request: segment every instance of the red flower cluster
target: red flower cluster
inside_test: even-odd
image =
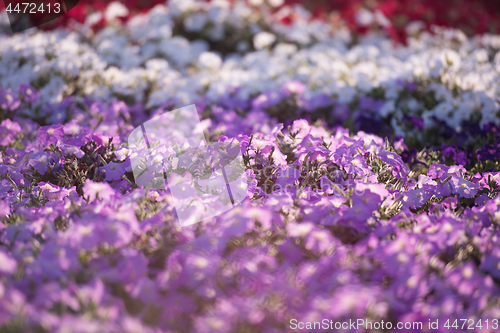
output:
[[[415,21],[425,22],[426,28],[435,25],[459,28],[469,35],[485,33],[500,33],[500,2],[488,0],[454,0],[446,1],[424,0],[319,0],[312,1],[304,0],[285,0],[286,5],[300,4],[310,10],[317,17],[337,23],[341,22],[349,27],[351,31],[362,34],[371,29],[382,29],[395,40],[402,42],[406,39],[406,26],[408,22]],[[81,0],[79,4],[67,14],[60,18],[44,25],[42,29],[49,30],[68,23],[72,19],[82,23],[90,13],[104,10],[111,1],[93,0]],[[125,0],[121,2],[130,10],[130,15],[121,19],[126,20],[138,12],[143,12],[157,4],[165,2],[162,0]],[[375,20],[361,24],[357,18],[361,10],[381,14],[391,24],[380,24],[380,20]],[[294,15],[290,15],[284,20],[291,22]],[[103,18],[96,28],[102,27],[105,22]],[[5,8],[0,1],[0,12]]]
[[[391,37],[399,41],[404,41],[406,36],[405,26],[412,21],[421,21],[425,23],[427,28],[434,25],[459,28],[469,35],[487,33],[500,33],[500,2],[488,0],[454,0],[446,1],[424,0],[322,0],[316,1],[286,0],[286,4],[300,3],[313,12],[316,17],[326,17],[331,13],[337,13],[343,20],[347,22],[351,30],[362,33],[369,29],[356,21],[356,16],[362,8],[373,12],[380,11],[391,23],[390,27],[384,27]]]

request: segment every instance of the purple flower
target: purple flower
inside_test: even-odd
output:
[[[306,110],[306,111],[311,112],[319,108],[330,106],[333,104],[333,100],[325,93],[321,92],[319,93],[313,94],[315,95],[309,97],[305,97],[305,95],[302,95],[299,102],[299,105]]]
[[[356,318],[361,318],[365,312],[369,303],[374,302],[377,292],[376,288],[365,288],[353,285],[342,287],[335,291],[334,297],[332,301],[332,305],[328,307],[329,309],[329,314],[335,318],[340,318],[344,316],[350,315]]]
[[[459,294],[465,297],[470,298],[476,289],[478,289],[481,287],[476,282],[479,277],[475,263],[469,261],[461,267],[457,267],[446,273],[446,278],[449,283],[455,288]]]
[[[477,158],[481,160],[488,160],[500,158],[500,150],[497,146],[493,145],[489,145],[488,143],[485,143],[483,148],[481,149],[477,149],[475,153],[476,153]]]
[[[321,229],[312,231],[306,238],[305,241],[305,248],[309,250],[314,252],[321,253],[325,252],[328,250],[334,250],[336,246],[336,242],[334,238],[333,238],[328,230],[322,230]]]
[[[314,228],[314,224],[309,222],[298,223],[290,222],[289,224],[288,222],[286,229],[288,233],[289,236],[294,237],[298,237],[302,238],[309,234]]]
[[[89,179],[87,179],[82,189],[85,197],[91,202],[97,199],[107,202],[113,197],[115,196],[115,190],[107,183],[100,183],[92,181]]]
[[[279,92],[273,91],[268,91],[270,92],[263,93],[257,97],[252,101],[252,108],[255,109],[265,109],[265,108],[279,104],[282,100],[283,99],[283,95]]]
[[[19,91],[20,91],[25,101],[32,103],[35,103],[38,99],[40,95],[40,93],[36,90],[29,84],[21,84],[19,87]]]
[[[163,311],[161,315],[160,323],[168,327],[173,324],[175,324],[181,327],[186,327],[187,324],[192,322],[192,317],[187,321],[183,320],[183,315],[196,312],[198,307],[193,298],[183,293],[176,291],[172,291],[165,297],[163,297],[163,305],[162,307]],[[231,328],[231,325],[227,321],[227,317],[223,319],[227,323],[222,325],[207,323],[205,332],[213,332],[214,326],[217,330],[217,332],[223,332],[221,329],[225,326]]]
[[[80,127],[66,127],[65,125],[64,132],[65,134],[74,134],[71,136],[69,137],[63,141],[65,144],[79,147],[84,145],[88,142],[92,140],[92,130],[88,128],[83,128],[80,132]],[[75,134],[73,133],[77,133],[79,134]]]
[[[12,166],[8,165],[0,164],[0,174],[3,175],[8,173],[9,174],[11,178],[17,186],[22,185],[24,185],[28,183],[26,179],[22,173],[21,173],[19,168],[17,167]]]
[[[296,80],[292,81],[290,81],[284,84],[281,90],[282,92],[285,96],[289,96],[292,94],[302,95],[306,88],[304,84],[300,81]]]
[[[187,172],[182,175],[177,174],[173,173],[169,179],[168,186],[171,192],[176,198],[183,199],[196,197],[198,192],[196,190],[194,186],[193,179],[191,173]]]
[[[16,122],[14,122],[9,119],[6,119],[1,122],[0,127],[0,146],[8,146],[12,141],[16,135],[17,133],[21,132],[21,130],[20,125]]]
[[[67,156],[72,156],[73,154],[78,158],[82,158],[85,154],[80,148],[75,146],[66,144],[61,142],[58,142],[57,147],[59,147],[64,155]]]
[[[37,258],[36,265],[41,269],[40,274],[48,276],[60,277],[69,271],[75,271],[80,268],[80,264],[78,260],[78,249],[72,247],[65,244],[61,241],[53,241],[43,245]]]
[[[492,276],[497,279],[500,279],[500,249],[497,244],[494,245],[498,246],[492,251],[492,253],[485,256],[482,259],[481,269],[486,272],[488,272]]]
[[[47,172],[49,163],[50,163],[52,159],[51,154],[41,151],[43,152],[38,152],[29,158],[29,165],[30,165],[36,169],[41,175],[43,175]]]
[[[22,131],[21,127],[18,122],[13,121],[9,119],[4,119],[0,124],[0,128],[5,129],[13,133],[18,133]]]
[[[413,208],[417,208],[420,207],[428,201],[433,195],[433,194],[426,191],[422,188],[418,189],[415,189],[407,191],[404,194],[403,200],[402,201],[404,206]]]
[[[389,165],[393,166],[393,175],[397,178],[405,178],[406,176],[409,172],[410,171],[408,166],[403,162],[400,156],[395,153],[390,152],[385,150],[381,150],[378,155],[378,156],[381,160]]]
[[[0,129],[0,146],[7,146],[12,142],[14,138],[13,134],[8,131],[3,130],[5,129]]]
[[[367,165],[364,157],[359,155],[358,155],[354,157],[346,158],[346,166],[345,166],[347,174],[352,174],[363,175],[367,174],[370,170],[370,169]]]
[[[120,137],[116,135],[115,136],[111,136],[102,134],[95,133],[92,135],[92,139],[97,143],[100,145],[107,145],[110,141],[112,139],[113,144],[118,145],[120,144]]]
[[[96,306],[100,305],[104,295],[105,287],[103,283],[100,279],[94,279],[93,281],[84,285],[77,290],[76,293],[78,295],[78,299],[85,305],[90,306],[88,305],[92,304]]]
[[[221,314],[206,315],[197,318],[194,324],[195,326],[195,332],[200,333],[207,333],[214,332],[227,333],[233,331],[233,324],[228,318],[226,314],[223,313]]]
[[[448,172],[448,168],[446,165],[440,164],[434,164],[430,166],[427,173],[427,176],[431,177],[432,179],[441,178],[442,178],[442,176]]]
[[[0,249],[0,272],[11,274],[15,272],[17,265],[17,261],[13,258],[12,258],[10,254],[6,252],[1,248]]]
[[[475,201],[475,205],[479,206],[479,207],[483,206],[487,201],[488,203],[489,198],[487,194],[485,193],[483,193],[483,194],[477,197],[476,197]]]
[[[282,169],[279,169],[277,172],[276,186],[280,186],[278,187],[282,189],[289,187],[292,187],[296,185],[296,181],[300,178],[300,172],[298,169],[291,166],[287,166]]]
[[[61,199],[71,194],[76,192],[76,186],[74,186],[68,189],[68,188],[61,187],[54,185],[50,183],[40,182],[38,185],[39,187],[42,191],[45,196],[50,200],[54,200]]]
[[[94,250],[101,246],[116,247],[120,247],[129,244],[134,235],[133,223],[128,223],[128,221],[124,221],[94,216],[92,220],[80,220],[66,230],[66,235],[71,243],[85,250]]]
[[[415,91],[417,87],[417,84],[413,82],[407,82],[406,84],[406,88],[411,92]]]
[[[198,253],[194,254],[190,254],[186,257],[184,265],[183,270],[180,277],[180,281],[182,285],[192,288],[202,284],[205,280],[213,278],[212,276],[218,268],[221,260],[220,256],[217,254],[207,254]]]
[[[44,145],[48,145],[53,143],[57,143],[58,141],[62,140],[64,135],[63,126],[61,125],[53,125],[51,126],[44,126],[39,128],[37,134],[37,140],[40,144]]]
[[[298,263],[303,258],[302,251],[291,239],[287,239],[284,243],[278,246],[279,253],[283,254],[286,259],[292,263]]]
[[[100,168],[106,171],[106,179],[107,181],[114,180],[120,180],[122,176],[126,172],[125,167],[126,169],[126,164],[124,163],[118,163],[110,162],[105,166],[104,166]]]
[[[36,295],[32,302],[33,305],[38,308],[51,308],[57,303],[61,301],[61,294],[64,290],[61,287],[59,283],[55,282],[50,282],[38,287],[36,291]]]
[[[384,184],[373,184],[357,182],[355,186],[355,191],[352,197],[353,205],[357,202],[365,204],[372,208],[372,210],[378,208],[379,204],[383,200],[389,195],[389,191],[386,189]]]
[[[18,155],[18,159],[14,165],[19,168],[22,172],[24,172],[30,169],[30,166],[29,161],[32,154],[32,152],[26,151],[22,152],[20,152],[16,155]]]
[[[15,94],[9,90],[1,89],[0,87],[0,108],[5,109],[3,110],[13,111],[17,109],[21,104],[21,102],[16,94]]]
[[[471,198],[475,196],[480,188],[480,184],[475,184],[451,173],[451,180],[446,184],[449,184],[451,192],[467,198]]]
[[[368,111],[380,109],[384,103],[384,101],[376,100],[370,97],[366,96],[361,96],[360,98],[359,105],[359,109]]]
[[[7,201],[3,201],[3,199],[0,203],[0,218],[9,215],[11,212],[9,203]],[[2,229],[1,227],[0,230]]]

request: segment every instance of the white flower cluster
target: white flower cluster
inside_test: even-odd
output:
[[[340,104],[350,104],[360,96],[378,91],[384,103],[377,111],[382,118],[390,118],[396,133],[404,136],[406,132],[402,125],[404,115],[423,117],[425,127],[432,127],[435,118],[458,130],[462,121],[479,121],[482,125],[492,122],[499,124],[500,60],[500,36],[486,35],[469,38],[458,30],[437,28],[431,33],[421,31],[418,22],[408,25],[410,36],[406,46],[396,45],[389,38],[371,33],[353,45],[348,30],[334,30],[324,22],[312,20],[309,13],[299,6],[285,7],[274,13],[261,1],[253,1],[248,5],[241,1],[232,2],[221,0],[209,2],[189,0],[174,0],[135,17],[124,26],[112,20],[105,29],[93,34],[90,28],[95,19],[90,16],[85,25],[48,32],[33,30],[12,36],[0,35],[0,87],[16,89],[20,84],[29,82],[41,91],[40,103],[57,103],[70,94],[80,94],[98,100],[109,100],[114,97],[133,103],[142,102],[150,109],[168,101],[185,106],[203,95],[213,102],[232,93],[242,100],[247,100],[263,92],[280,89],[287,81],[298,80],[305,84],[304,97],[310,100],[323,93]],[[123,15],[125,9],[112,3],[105,14],[112,18]],[[423,99],[407,93],[407,83],[414,83]],[[291,12],[296,19],[292,25],[285,25],[279,20]],[[222,50],[213,46],[227,42],[234,41],[234,49]],[[360,13],[358,20],[366,21],[365,13]]]

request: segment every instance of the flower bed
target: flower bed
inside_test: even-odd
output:
[[[244,4],[188,2],[172,1],[122,23],[117,16],[124,9],[117,4],[108,13],[109,22],[95,33],[91,28],[93,19],[70,28],[0,36],[0,331],[136,332],[293,332],[293,323],[359,320],[390,323],[395,331],[398,323],[439,321],[439,331],[448,331],[463,319],[471,319],[477,332],[495,332],[500,318],[499,172],[499,115],[500,35],[467,36],[458,30],[433,27],[432,35],[413,23],[405,27],[410,34],[406,45],[397,45],[378,28],[354,39],[348,29],[335,29],[296,7],[292,24],[282,22],[287,13],[264,7],[257,13]],[[241,151],[248,180],[248,198],[234,209],[201,223],[180,228],[169,192],[136,186],[131,161],[137,152],[127,141],[132,130],[153,117],[195,102],[208,138]],[[166,151],[157,146],[158,157]]]
[[[427,29],[434,25],[459,28],[465,31],[468,35],[499,32],[500,4],[490,0],[455,0],[451,2],[441,2],[430,0],[395,1],[389,0],[372,1],[362,0],[349,1],[341,0],[330,1],[326,0],[313,1],[295,0],[248,0],[247,2],[254,10],[266,3],[276,7],[303,5],[316,17],[326,21],[330,21],[337,25],[341,24],[349,27],[351,31],[357,34],[362,34],[372,29],[383,29],[393,40],[405,43],[407,35],[406,27],[409,22],[418,21]],[[70,25],[75,21],[83,24],[90,14],[105,13],[106,8],[113,1],[87,0],[59,19],[44,25],[43,29],[49,30],[62,26]],[[127,13],[122,13],[121,19],[125,21],[163,2],[159,0],[129,0],[120,2],[128,8]],[[295,11],[287,8],[281,22],[291,23],[295,20]],[[102,15],[94,28],[102,28],[107,20],[106,15]],[[0,12],[5,8],[0,2]]]

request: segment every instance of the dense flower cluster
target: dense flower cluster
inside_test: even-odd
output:
[[[404,43],[407,35],[406,27],[409,22],[418,21],[421,26],[427,29],[433,25],[460,28],[469,35],[481,33],[498,33],[500,29],[500,3],[487,0],[456,0],[451,3],[431,0],[348,0],[316,0],[312,1],[304,0],[246,0],[247,4],[257,8],[265,4],[280,8],[297,5],[302,5],[312,12],[312,16],[339,25],[347,26],[354,34],[363,34],[374,28],[384,30],[393,40]],[[111,1],[95,0],[87,0],[62,17],[43,25],[43,29],[49,30],[62,26],[68,26],[75,22],[84,23],[89,15],[93,15],[94,29],[101,29],[106,23],[118,16],[121,21],[126,21],[156,5],[165,2],[160,0],[132,0],[120,1],[128,10],[106,10]],[[279,20],[285,23],[292,23],[296,18],[294,9],[286,8]],[[0,12],[4,9],[0,1]],[[35,16],[34,23],[38,22]]]
[[[23,112],[45,124],[68,121],[71,117],[72,102],[64,98],[69,95],[90,97],[94,100],[108,101],[115,97],[130,104],[141,103],[148,110],[165,104],[176,106],[199,100],[245,111],[265,111],[283,121],[295,117],[323,118],[329,123],[339,122],[345,127],[373,132],[385,136],[393,132],[411,141],[440,143],[457,131],[470,133],[469,127],[477,125],[475,132],[483,133],[484,125],[499,124],[497,115],[498,107],[500,60],[500,38],[494,34],[468,38],[458,30],[435,29],[435,35],[419,31],[418,25],[410,27],[414,34],[406,46],[395,47],[386,37],[372,34],[354,44],[348,30],[334,31],[321,21],[309,21],[308,12],[299,12],[293,25],[285,25],[276,20],[280,13],[254,12],[242,3],[206,3],[171,1],[169,7],[158,5],[147,13],[136,17],[123,26],[115,22],[94,36],[86,24],[76,31],[60,30],[48,33],[30,32],[1,39],[0,85],[11,90],[5,94],[16,92],[20,84],[30,83],[41,92],[40,98]],[[8,105],[7,111],[12,111],[16,104]]]
[[[195,2],[180,0],[161,5],[124,23],[114,20],[96,34],[90,29],[96,17],[77,27],[44,32],[35,30],[12,36],[0,36],[0,331],[141,332],[287,332],[292,318],[305,322],[358,319],[396,323],[464,319],[491,321],[477,332],[494,332],[493,320],[500,320],[500,163],[500,119],[499,114],[500,36],[486,35],[469,38],[457,30],[435,28],[435,35],[419,30],[418,24],[407,26],[412,35],[405,46],[395,46],[388,37],[373,32],[355,41],[348,30],[335,30],[296,6],[293,24],[284,24],[280,13],[263,8],[256,12],[242,2]],[[244,170],[226,169],[230,183],[238,173],[247,176],[247,198],[232,210],[197,224],[180,227],[169,189],[146,187],[134,173],[132,162],[139,151],[127,142],[130,132],[150,118],[195,102],[207,137],[226,152],[201,157],[203,165],[190,158],[164,163],[187,178],[241,152]],[[166,146],[150,147],[150,169],[171,154]],[[210,178],[180,189],[185,200],[202,186],[211,187]],[[114,2],[107,14],[116,17],[127,9]]]

